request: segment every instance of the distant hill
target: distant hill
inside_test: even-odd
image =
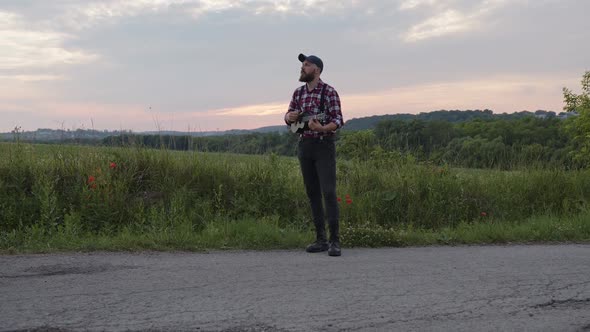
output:
[[[430,112],[425,112],[417,114],[394,114],[370,116],[371,117],[354,118],[346,122],[344,129],[349,130],[361,130],[374,128],[378,122],[386,120],[397,120],[408,121],[413,120],[436,121],[434,120],[451,122],[451,123],[470,121],[476,119],[489,119],[507,116],[513,118],[519,118],[525,116],[533,116],[534,113],[525,111],[523,112],[508,114],[494,114],[491,110],[485,109],[487,110],[441,110]]]
[[[513,113],[494,114],[490,109],[483,110],[441,110],[416,114],[399,114],[377,115],[347,120],[342,130],[348,131],[372,129],[381,121],[388,120],[394,120],[409,121],[413,120],[459,122],[470,121],[476,119],[516,119],[529,116],[544,118],[558,117],[565,118],[577,113],[557,113],[549,111],[539,110],[533,112],[525,111]],[[20,139],[26,141],[53,142],[67,141],[72,142],[92,141],[99,140],[111,136],[115,136],[123,134],[162,135],[170,135],[174,136],[187,135],[196,137],[207,136],[238,135],[252,133],[288,133],[288,126],[282,125],[261,127],[254,129],[235,129],[223,131],[207,131],[197,132],[175,131],[152,131],[136,132],[128,131],[88,130],[80,129],[76,130],[48,129],[44,128],[33,131],[19,133]],[[0,140],[14,140],[14,133],[0,133]]]
[[[95,140],[99,140],[109,136],[118,135],[124,133],[128,133],[131,131],[112,131],[104,130],[104,131],[80,129],[76,130],[50,129],[42,128],[35,131],[26,131],[18,132],[19,139],[26,141],[52,142],[55,141],[72,141],[72,142],[84,140],[88,141]],[[15,136],[14,131],[10,133],[0,133],[0,140],[13,140]]]
[[[197,132],[175,131],[145,131],[141,132],[123,131],[116,130],[114,131],[103,130],[105,131],[79,129],[75,130],[49,129],[44,128],[33,131],[24,131],[18,133],[20,139],[24,141],[53,142],[57,142],[66,141],[70,142],[100,140],[107,137],[125,134],[158,135],[181,136],[188,135],[196,137],[207,136],[237,135],[257,132],[261,133],[282,132],[287,132],[287,128],[284,124],[277,126],[268,126],[255,129],[235,129],[223,131],[207,131]],[[14,140],[14,132],[9,133],[0,133],[0,140]]]
[[[197,137],[208,136],[233,135],[237,135],[250,133],[255,132],[261,133],[280,132],[286,132],[288,128],[284,125],[277,126],[270,126],[262,127],[254,129],[234,129],[222,131],[204,131],[196,132],[174,131],[151,131],[137,132],[137,134],[150,135],[173,135],[171,136],[180,135],[185,135]]]

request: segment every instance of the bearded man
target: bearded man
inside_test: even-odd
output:
[[[339,233],[339,210],[336,192],[336,152],[334,138],[336,131],[344,125],[339,96],[335,89],[321,80],[320,76],[324,68],[323,61],[315,55],[309,55],[299,54],[298,59],[302,63],[299,81],[306,83],[294,91],[288,110],[284,117],[285,122],[290,126],[304,119],[309,119],[298,132],[298,157],[306,191],[310,203],[316,234],[316,241],[306,247],[306,251],[312,253],[328,251],[329,256],[341,256],[341,251]],[[326,235],[325,218],[327,219],[330,233],[329,242]],[[326,212],[324,216],[324,203]]]

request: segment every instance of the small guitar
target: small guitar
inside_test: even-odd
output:
[[[313,119],[317,119],[321,122],[323,122],[325,118],[325,113],[317,114],[315,115],[303,116],[303,113],[301,113],[296,121],[290,125],[290,129],[292,133],[304,133],[302,132],[309,129],[309,121]]]

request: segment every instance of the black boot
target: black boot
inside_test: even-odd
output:
[[[325,240],[317,240],[317,241],[311,244],[306,247],[306,252],[313,253],[327,251],[329,247],[328,242]]]
[[[341,250],[339,238],[339,223],[337,219],[335,220],[331,220],[329,224],[330,234],[330,242],[329,246],[328,253],[331,256],[341,256]]]
[[[314,220],[316,235],[316,241],[306,247],[306,252],[313,253],[327,251],[329,246],[326,237],[326,233],[324,221],[320,219],[318,220]]]
[[[331,243],[330,241],[328,252],[329,256],[341,256],[341,250],[339,241],[332,241]]]

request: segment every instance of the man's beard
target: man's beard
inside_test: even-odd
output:
[[[302,82],[308,83],[313,81],[315,78],[315,77],[314,73],[307,74],[304,72],[302,72],[300,76],[299,81]]]

